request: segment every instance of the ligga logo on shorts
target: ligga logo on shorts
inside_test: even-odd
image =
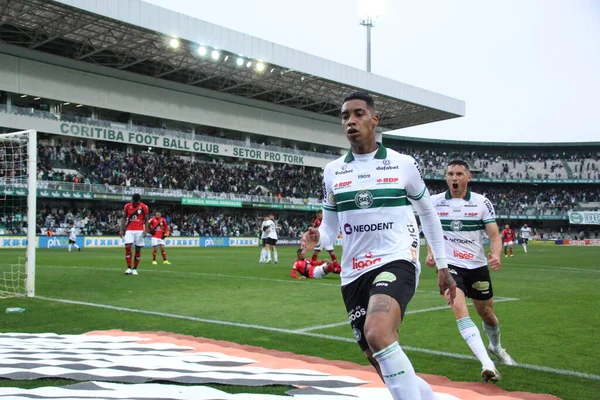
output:
[[[373,282],[373,284],[380,282],[393,282],[397,279],[395,275],[393,273],[389,272],[386,271],[379,274],[377,276]]]
[[[472,288],[477,290],[480,291],[485,291],[489,289],[490,283],[485,281],[478,281],[472,284]]]

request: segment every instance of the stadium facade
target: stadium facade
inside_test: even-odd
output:
[[[193,163],[216,162],[235,169],[252,162],[265,169],[296,168],[295,176],[315,175],[329,161],[347,150],[347,142],[340,129],[339,109],[342,96],[359,89],[373,93],[381,116],[381,131],[386,144],[399,150],[420,152],[430,183],[441,182],[440,170],[430,161],[452,153],[460,158],[470,158],[476,167],[476,181],[498,191],[505,185],[519,184],[523,192],[545,185],[553,191],[573,190],[589,194],[585,202],[575,201],[571,206],[594,211],[597,199],[600,143],[569,147],[551,146],[545,149],[496,143],[491,151],[489,145],[401,140],[384,132],[464,116],[464,102],[281,46],[136,0],[109,1],[105,0],[7,0],[0,12],[0,125],[6,131],[33,129],[43,133],[39,143],[57,149],[68,143],[83,152],[109,148],[111,152],[127,154],[156,153]],[[63,176],[75,176],[76,182],[43,178],[38,186],[38,196],[52,202],[126,201],[133,192],[139,192],[162,208],[176,204],[182,206],[309,211],[320,209],[317,184],[312,194],[281,195],[268,176],[256,194],[207,190],[197,181],[185,187],[170,184],[116,185],[85,180],[85,173],[50,155],[49,166]],[[506,208],[503,219],[545,220],[564,225],[568,217],[566,207],[546,214],[543,208],[550,200],[528,207]],[[522,172],[516,172],[515,153],[524,154]],[[503,160],[514,166],[516,176],[503,168],[496,170]],[[4,187],[4,196],[19,195],[14,188]],[[582,163],[585,170],[572,171]],[[492,160],[486,153],[498,153]],[[542,152],[546,165],[542,169]]]

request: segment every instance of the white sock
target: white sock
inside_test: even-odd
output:
[[[319,267],[315,267],[313,273],[313,277],[316,279],[321,279],[325,277],[328,273],[326,269],[326,267],[322,266],[317,266]]]
[[[435,395],[430,385],[424,380],[418,376],[416,376],[417,381],[421,397],[421,400],[435,400]]]
[[[418,381],[411,362],[401,348],[397,341],[389,346],[373,354],[373,356],[378,362],[384,381],[394,400],[421,400]]]
[[[527,244],[523,244],[524,252],[527,253]]]
[[[473,353],[479,360],[482,364],[483,367],[494,367],[494,364],[488,354],[478,329],[469,316],[456,321],[460,333],[467,343]]]
[[[266,257],[266,251],[264,247],[261,250],[259,262],[264,262]]]
[[[70,243],[68,246],[68,251],[71,252],[71,247],[72,247]]]
[[[276,250],[275,252],[274,250],[273,255],[274,262],[278,262],[278,254]]]
[[[482,324],[483,328],[487,335],[490,342],[491,347],[495,349],[500,349],[501,347],[499,324],[499,323],[494,327],[489,325],[482,321]]]
[[[78,249],[79,249],[79,246],[76,244],[73,245],[73,246]]]

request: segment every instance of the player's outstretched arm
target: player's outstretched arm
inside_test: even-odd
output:
[[[494,222],[486,224],[486,232],[490,239],[490,252],[488,255],[488,264],[492,270],[497,270],[501,268],[501,262],[502,240],[497,224]]]

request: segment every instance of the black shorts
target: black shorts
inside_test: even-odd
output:
[[[528,238],[522,238],[522,243],[524,244],[528,244]]]
[[[487,300],[493,298],[493,291],[491,279],[488,267],[486,266],[474,269],[468,269],[449,265],[449,271],[456,282],[458,288],[464,292],[466,297],[478,300]]]
[[[266,237],[265,242],[266,244],[271,245],[276,245],[277,241],[277,239],[267,238]]]
[[[74,240],[69,239],[69,244],[74,244],[77,242]]]
[[[403,319],[406,309],[415,292],[416,278],[416,270],[414,265],[407,261],[400,260],[388,263],[381,267],[366,273],[354,281],[342,287],[342,296],[348,312],[348,316],[353,332],[354,336],[363,352],[369,348],[368,344],[364,336],[364,326],[370,297],[376,294],[385,294],[394,298],[400,306],[402,319]]]

